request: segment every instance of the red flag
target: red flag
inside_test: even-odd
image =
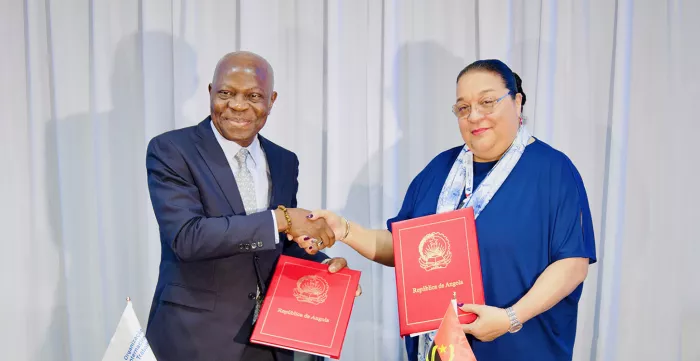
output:
[[[457,316],[455,301],[452,301],[449,306],[442,320],[439,328],[434,339],[433,345],[426,356],[426,361],[476,361],[476,358],[470,346]]]

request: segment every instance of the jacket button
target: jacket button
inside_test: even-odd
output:
[[[248,294],[248,298],[251,300],[254,300],[256,295],[254,294],[256,293],[251,292]]]

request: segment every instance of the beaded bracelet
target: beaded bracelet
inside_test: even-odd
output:
[[[285,217],[287,223],[287,227],[285,231],[284,232],[288,235],[292,226],[292,222],[290,217],[288,213],[288,211],[286,207],[282,205],[278,205],[278,209],[282,210]]]

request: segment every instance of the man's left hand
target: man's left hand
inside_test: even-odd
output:
[[[462,311],[477,314],[477,319],[473,322],[469,324],[463,324],[462,327],[464,332],[472,335],[481,341],[485,342],[494,340],[507,332],[510,328],[510,321],[505,310],[501,308],[484,305],[470,304],[466,304],[459,307]]]
[[[333,257],[335,258],[330,258],[324,261],[323,263],[328,265],[328,271],[331,273],[335,273],[346,267],[347,267],[347,262],[345,258],[339,257]],[[355,296],[357,297],[361,295],[362,291],[361,287],[358,283],[358,287]]]

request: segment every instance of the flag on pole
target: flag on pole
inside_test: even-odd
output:
[[[475,356],[470,346],[457,316],[457,308],[456,301],[452,300],[449,305],[434,338],[433,344],[429,353],[426,353],[426,361],[477,361]]]
[[[157,361],[145,337],[145,334],[135,313],[131,301],[127,297],[127,304],[102,360],[103,361]]]

